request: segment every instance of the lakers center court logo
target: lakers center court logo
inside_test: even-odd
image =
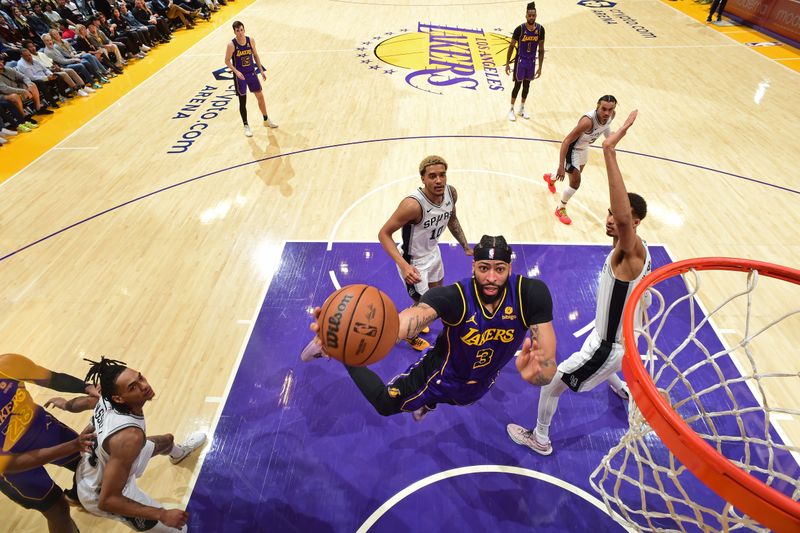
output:
[[[405,83],[413,88],[442,96],[453,91],[504,90],[501,74],[504,68],[510,37],[499,33],[503,29],[495,28],[493,32],[479,28],[466,28],[450,25],[419,22],[415,28],[404,28],[396,32],[386,32],[363,41],[356,49],[360,62],[370,70],[382,75],[402,76]]]

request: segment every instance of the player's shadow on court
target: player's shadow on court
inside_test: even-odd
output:
[[[281,132],[279,133],[272,129],[267,129],[267,141],[253,137],[249,139],[252,156],[254,161],[258,161],[256,173],[266,186],[278,188],[282,196],[289,197],[293,195],[294,189],[290,182],[296,175],[289,157],[281,157],[282,152],[279,137],[284,140],[284,144],[295,146],[304,140]]]

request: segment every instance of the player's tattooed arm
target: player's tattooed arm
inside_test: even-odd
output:
[[[554,329],[551,322],[534,324],[529,327],[530,339],[525,340],[520,354],[517,358],[516,365],[523,379],[536,386],[544,386],[551,382],[557,370],[556,359],[556,341]]]
[[[435,321],[438,317],[437,312],[430,306],[424,303],[419,303],[402,311],[399,315],[400,323],[397,342],[407,339],[415,337],[426,327]]]
[[[457,241],[462,247],[467,255],[472,255],[472,250],[470,247],[464,232],[457,217],[456,206],[458,196],[455,188],[450,185],[450,188],[453,198],[454,205],[451,217],[448,223],[448,228]]]
[[[455,209],[453,215],[448,223],[448,227],[451,233],[459,243],[462,247],[467,255],[472,255],[472,251],[462,228],[455,214]]]

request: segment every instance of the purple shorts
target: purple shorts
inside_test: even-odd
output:
[[[532,80],[534,76],[535,72],[535,64],[533,60],[518,60],[515,65],[514,72],[514,81]]]
[[[254,93],[263,91],[260,81],[256,72],[244,74],[244,81],[235,76],[234,78],[236,91],[237,95],[241,96],[245,95],[248,89]]]
[[[62,491],[60,487],[55,484],[44,467],[38,467],[26,471],[0,476],[0,491],[24,508],[46,511],[61,497]],[[77,433],[44,411],[41,407],[37,407],[37,411],[25,435],[12,448],[10,452],[15,453],[54,446],[72,440],[77,437]],[[76,452],[69,456],[58,460],[52,463],[69,469],[74,472],[80,459],[80,454]]]

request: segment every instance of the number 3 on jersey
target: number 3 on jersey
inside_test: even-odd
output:
[[[480,349],[476,354],[476,360],[473,366],[473,370],[487,365],[491,362],[493,355],[493,349]]]

